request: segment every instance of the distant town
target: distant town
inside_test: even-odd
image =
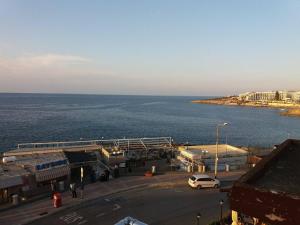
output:
[[[193,103],[207,104],[228,105],[238,106],[261,107],[280,108],[282,112],[279,114],[286,116],[300,116],[300,91],[268,91],[264,92],[250,92],[242,93],[238,95],[210,99],[200,100],[194,100]]]

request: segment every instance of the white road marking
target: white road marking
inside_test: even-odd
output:
[[[110,199],[106,198],[105,200],[106,202],[110,202]]]
[[[97,217],[101,217],[107,214],[105,213],[101,213],[95,216]]]
[[[114,204],[113,212],[114,211],[118,210],[122,207],[120,205],[116,204]]]
[[[88,222],[87,220],[82,220],[84,221],[81,221],[77,224],[80,225],[84,224]]]

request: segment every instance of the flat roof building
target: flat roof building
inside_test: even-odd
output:
[[[213,170],[214,168],[216,153],[216,145],[197,145],[193,146],[178,146],[179,154],[178,159],[182,161],[185,164],[193,164],[198,165],[200,164],[205,165],[208,170]],[[226,144],[218,144],[218,170],[222,171],[226,169],[226,165],[232,169],[237,169],[247,164],[248,151]]]

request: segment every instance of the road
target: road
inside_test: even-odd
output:
[[[201,212],[200,225],[207,224],[213,220],[217,220],[220,215],[220,209],[219,202],[221,198],[225,201],[224,208],[228,212],[227,198],[225,193],[220,193],[218,189],[208,189],[196,190],[182,184],[174,184],[170,186],[160,186],[134,190],[117,194],[83,203],[70,209],[63,210],[55,214],[44,217],[29,224],[32,225],[69,225],[110,225],[114,224],[126,216],[131,216],[150,225],[180,225],[197,224],[196,217],[197,213]]]

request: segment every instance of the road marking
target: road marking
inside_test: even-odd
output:
[[[106,202],[110,202],[110,199],[106,198],[105,200]]]
[[[98,217],[96,218],[101,217],[105,215],[107,214],[105,213],[101,213],[95,216]]]
[[[79,225],[84,224],[88,222],[87,220],[82,220],[84,221],[81,221],[77,224]]]
[[[61,220],[68,224],[73,224],[71,223],[79,222],[76,224],[80,225],[78,224],[83,224],[89,221],[85,220],[84,221],[84,217],[80,215],[75,212],[72,212],[72,213],[62,216],[59,219]]]
[[[116,204],[114,204],[113,212],[114,211],[118,210],[122,207],[120,205]]]

